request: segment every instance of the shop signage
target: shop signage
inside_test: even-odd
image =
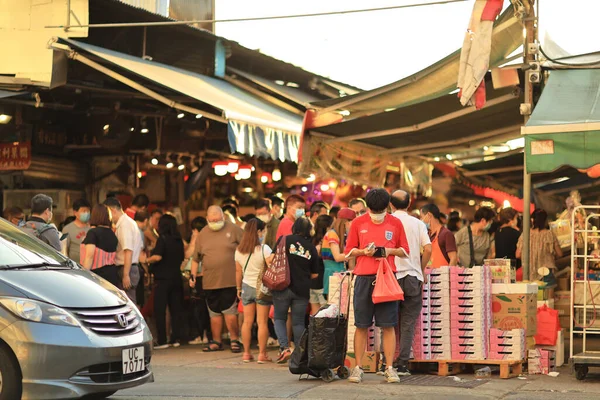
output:
[[[28,169],[31,163],[31,142],[29,141],[22,142],[0,143],[0,170],[4,171],[9,170],[21,170]]]

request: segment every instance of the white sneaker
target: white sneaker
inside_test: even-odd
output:
[[[164,344],[162,345],[157,345],[153,347],[155,351],[156,350],[159,350],[166,349],[172,346],[168,344]]]
[[[180,343],[179,342],[175,342],[171,344],[170,345],[170,346],[176,348],[180,347]]]
[[[356,383],[360,383],[362,382],[364,373],[362,369],[358,366],[356,366],[352,371],[350,376],[348,379],[349,382]]]
[[[278,340],[270,337],[269,338],[267,342],[267,346],[270,347],[279,347],[279,343]]]
[[[194,339],[193,340],[188,342],[191,345],[196,345],[205,344],[203,339],[202,337],[198,337]]]
[[[385,374],[385,378],[388,383],[399,383],[400,381],[398,374],[395,369],[391,366],[386,369]]]

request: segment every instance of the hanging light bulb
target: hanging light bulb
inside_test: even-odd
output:
[[[228,167],[229,163],[226,161],[215,161],[217,162],[213,162],[212,166],[214,169],[215,174],[218,176],[224,176],[226,175],[228,171]]]
[[[282,175],[280,170],[278,169],[274,169],[272,173],[272,180],[275,182],[277,182],[281,180],[282,179]]]
[[[152,157],[151,164],[156,166],[156,164],[157,166],[159,162],[157,158],[153,158]]]
[[[185,165],[181,164],[178,166],[178,170],[183,171],[185,169]]]
[[[174,164],[172,162],[168,162],[166,165],[166,168],[169,169],[173,168]]]
[[[241,179],[248,179],[251,177],[252,171],[252,166],[250,165],[241,165],[238,170],[238,173]]]
[[[316,178],[314,174],[310,174],[308,178],[306,179],[308,183],[309,182],[314,182]]]
[[[240,162],[236,160],[228,160],[228,164],[227,171],[229,173],[235,173],[237,172],[240,165]]]
[[[261,174],[261,178],[260,179],[263,184],[264,184],[268,183],[271,178],[271,174],[266,172]]]

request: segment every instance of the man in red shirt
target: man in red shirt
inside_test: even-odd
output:
[[[131,219],[135,219],[135,216],[138,211],[146,211],[150,203],[148,196],[144,194],[140,194],[135,196],[130,207],[125,210],[125,214],[129,216]]]
[[[362,360],[367,345],[368,329],[371,325],[374,317],[376,326],[383,329],[383,349],[386,360],[393,360],[396,343],[394,327],[398,324],[398,305],[397,301],[374,304],[372,298],[374,284],[381,259],[374,258],[375,248],[366,249],[372,243],[377,247],[384,247],[387,260],[391,266],[395,265],[395,257],[407,257],[409,253],[409,247],[402,222],[386,212],[390,202],[390,194],[384,189],[373,189],[367,194],[366,199],[368,213],[356,218],[351,225],[346,244],[345,253],[356,258],[356,266],[353,272],[356,276],[354,284],[354,312],[356,331],[354,339],[354,346],[357,366],[353,369],[349,382],[360,383],[363,377]],[[385,374],[387,382],[396,383],[400,381],[397,371],[389,364]]]
[[[278,228],[276,236],[276,240],[283,236],[287,236],[292,234],[292,227],[295,221],[299,218],[303,217],[305,214],[306,201],[302,197],[298,195],[292,195],[287,198],[285,205],[286,209],[286,213],[284,217],[281,221]]]

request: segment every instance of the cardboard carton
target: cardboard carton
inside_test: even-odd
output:
[[[527,336],[535,336],[537,329],[537,285],[533,284],[512,284],[508,285],[500,284],[493,284],[492,304],[493,318],[493,327],[505,330],[524,328]]]
[[[564,333],[565,331],[562,330],[557,332],[557,341],[555,346],[549,346],[539,345],[535,347],[546,350],[550,350],[555,352],[556,362],[556,367],[560,367],[564,365],[565,357]]]
[[[376,373],[379,361],[379,352],[372,351],[364,352],[362,363],[362,368],[365,373]],[[356,361],[355,354],[348,352],[346,356],[345,362],[345,366],[352,370],[356,365]]]

